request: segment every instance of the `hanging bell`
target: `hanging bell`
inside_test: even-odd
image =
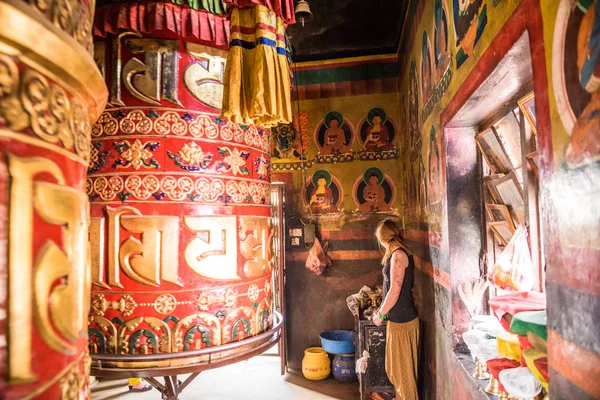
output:
[[[305,0],[299,0],[296,6],[295,11],[296,20],[300,21],[302,25],[303,26],[304,26],[306,22],[312,19],[313,15],[311,11],[310,12],[310,7],[307,1]]]

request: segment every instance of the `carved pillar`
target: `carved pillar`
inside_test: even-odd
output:
[[[1,0],[0,6],[0,350],[0,397],[7,399],[66,399],[87,398],[89,365],[87,330],[90,284],[88,241],[89,205],[85,190],[85,175],[89,159],[91,126],[106,104],[107,90],[93,60],[91,35],[93,4],[87,1],[63,0],[40,2],[12,0]]]
[[[110,353],[124,355],[118,362],[102,362],[102,368],[134,369],[138,368],[185,367],[200,360],[183,358],[183,352],[240,340],[267,330],[271,325],[271,257],[269,131],[252,126],[242,126],[218,119],[223,90],[222,83],[227,51],[218,48],[183,40],[181,32],[161,36],[152,32],[136,33],[128,31],[110,35],[96,43],[96,55],[110,88],[110,104],[92,129],[92,161],[88,170],[87,193],[91,202],[92,296],[89,323],[90,351],[97,354]],[[173,354],[168,361],[128,361],[128,355],[150,355],[160,353]]]

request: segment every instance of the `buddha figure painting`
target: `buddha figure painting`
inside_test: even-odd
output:
[[[434,44],[435,66],[435,72],[436,84],[439,84],[442,80],[447,70],[450,66],[451,58],[448,43],[448,30],[447,13],[444,5],[441,0],[435,0],[434,19]]]
[[[578,0],[570,3],[566,2],[559,6],[554,42],[553,69],[554,93],[557,99],[559,115],[570,138],[570,143],[566,152],[566,162],[569,167],[575,168],[600,161],[600,34],[600,1]]]
[[[314,173],[312,177],[307,183],[305,190],[305,198],[311,213],[318,214],[324,214],[335,213],[339,211],[339,207],[338,206],[341,199],[341,191],[340,186],[334,180],[328,170],[319,170]]]
[[[390,179],[386,177],[382,171],[376,167],[370,167],[364,171],[363,175],[357,179],[354,185],[354,200],[358,206],[357,211],[362,213],[385,212],[391,211],[391,204],[393,203],[395,191]]]
[[[373,108],[368,113],[366,119],[361,125],[360,132],[360,136],[363,146],[363,152],[378,152],[395,151],[396,149],[394,142],[396,134],[396,130],[394,125],[390,119],[388,119],[386,111],[380,108]]]
[[[421,74],[422,78],[421,84],[422,84],[421,91],[422,89],[422,98],[425,106],[431,98],[433,93],[432,86],[432,66],[430,48],[429,40],[426,31],[423,31],[422,42]]]
[[[336,111],[330,111],[325,117],[323,121],[317,129],[315,133],[315,140],[319,148],[318,156],[324,158],[328,156],[338,156],[352,153],[352,144],[353,136],[350,124],[346,121],[341,113]],[[324,162],[330,161],[328,160],[321,160]]]

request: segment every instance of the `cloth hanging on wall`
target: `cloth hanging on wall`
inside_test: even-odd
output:
[[[285,49],[285,21],[263,5],[244,9],[234,8],[231,14],[230,23],[231,39],[224,78],[224,90],[222,108],[222,116],[236,123],[269,127],[282,123],[291,123],[292,117],[289,65]]]

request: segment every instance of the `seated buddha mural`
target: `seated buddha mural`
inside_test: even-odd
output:
[[[341,185],[338,184],[327,170],[317,170],[309,181],[305,189],[305,198],[311,213],[320,214],[337,213],[339,210],[339,205],[341,198]]]
[[[388,212],[392,210],[391,204],[393,203],[395,191],[393,186],[393,182],[388,178],[384,174],[378,167],[370,167],[364,171],[363,175],[358,178],[354,185],[354,197],[355,201],[358,206],[357,211],[363,213],[384,212]]]
[[[341,113],[336,111],[332,111],[327,114],[315,133],[315,140],[319,148],[318,156],[333,156],[351,154],[352,150],[353,133],[350,124],[346,121]]]
[[[394,125],[391,120],[387,117],[387,113],[382,108],[375,108],[370,110],[366,118],[361,125],[360,130],[360,138],[363,145],[362,152],[380,152],[395,151],[396,149],[394,142],[396,138],[396,130]]]

